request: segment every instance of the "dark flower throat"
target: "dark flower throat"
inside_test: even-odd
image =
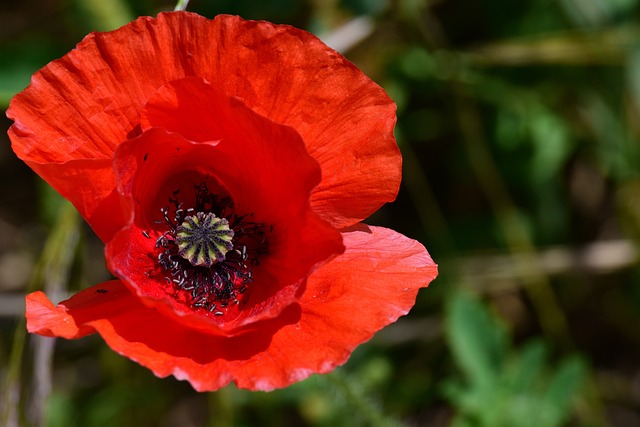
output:
[[[239,215],[234,212],[232,199],[225,195],[211,194],[205,182],[194,186],[196,195],[194,208],[185,209],[178,199],[179,189],[169,199],[170,207],[161,208],[163,219],[156,222],[167,226],[167,231],[157,239],[155,247],[158,251],[157,262],[164,273],[168,284],[172,286],[176,296],[183,291],[194,309],[202,308],[218,315],[222,315],[231,302],[238,304],[240,295],[246,291],[249,284],[253,281],[252,268],[259,264],[259,257],[268,253],[267,233],[272,230],[267,224],[250,221],[251,215]]]

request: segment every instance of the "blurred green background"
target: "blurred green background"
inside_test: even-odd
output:
[[[101,244],[70,208],[13,155],[5,132],[0,139],[0,426],[79,426],[442,426],[469,427],[640,426],[640,274],[637,245],[640,227],[640,0],[192,0],[188,9],[208,17],[226,13],[290,24],[319,34],[387,90],[398,104],[397,138],[404,155],[404,181],[398,198],[367,222],[391,227],[424,243],[440,267],[440,275],[428,290],[422,290],[412,312],[359,348],[346,365],[328,376],[315,376],[289,388],[269,393],[243,391],[231,386],[215,393],[199,394],[173,378],[157,379],[147,370],[113,353],[96,335],[73,342],[26,336],[22,319],[25,291],[44,287],[54,300],[106,278]],[[0,2],[0,105],[5,110],[12,95],[27,85],[31,74],[49,61],[65,54],[90,31],[113,29],[137,17],[172,9],[175,2],[120,0],[39,0],[16,2]],[[11,123],[2,116],[4,130]]]

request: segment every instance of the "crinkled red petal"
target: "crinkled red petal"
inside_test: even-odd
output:
[[[132,223],[107,245],[107,259],[110,270],[133,288],[140,296],[151,299],[147,304],[156,304],[167,316],[176,311],[180,321],[191,327],[204,328],[210,332],[234,334],[242,327],[264,319],[277,316],[285,307],[296,300],[305,279],[316,265],[343,251],[340,233],[314,213],[309,203],[309,195],[320,179],[319,166],[307,153],[298,135],[291,128],[279,125],[255,114],[236,99],[222,95],[200,79],[190,78],[171,83],[166,90],[180,95],[179,102],[188,102],[179,114],[185,117],[192,115],[216,124],[207,126],[210,141],[192,142],[177,134],[170,134],[159,128],[151,128],[135,139],[122,144],[117,150],[115,163],[122,195],[133,200],[135,214]],[[254,279],[238,305],[231,305],[222,317],[203,309],[194,310],[189,302],[173,296],[174,288],[168,285],[156,262],[155,240],[167,229],[153,222],[162,219],[161,207],[168,206],[174,190],[179,190],[183,200],[197,183],[208,178],[230,194],[237,214],[252,214],[251,220],[274,228],[266,236],[269,247],[252,271]],[[149,106],[150,112],[161,114],[164,103]],[[152,237],[143,236],[143,230]]]
[[[252,367],[254,375],[263,369],[270,371],[282,366],[294,368],[289,373],[273,380],[271,388],[283,387],[312,373],[327,373],[345,362],[356,347],[371,338],[374,333],[408,313],[415,303],[419,289],[427,286],[437,275],[437,267],[422,244],[389,229],[360,224],[342,233],[346,251],[313,273],[308,280],[305,293],[299,301],[302,311],[300,319],[297,323],[284,326],[274,335],[268,352],[268,357],[245,367],[248,372]]]
[[[258,328],[236,337],[225,337],[210,335],[188,328],[148,307],[120,281],[111,281],[89,288],[54,306],[42,292],[35,292],[26,296],[27,328],[29,332],[52,337],[61,337],[69,339],[79,338],[95,332],[99,333],[113,350],[152,370],[159,377],[174,376],[179,379],[187,380],[198,390],[217,390],[243,374],[238,372],[245,361],[257,357],[269,348],[272,335],[285,324],[297,321],[300,311],[297,305],[290,306],[278,319],[259,323]],[[274,373],[264,371],[255,381],[268,381]],[[256,382],[254,389],[261,389]]]
[[[78,170],[79,181],[57,180],[58,172],[46,165],[74,160],[110,159],[118,145],[136,132],[144,106],[160,87],[174,80],[192,76],[202,77],[227,95],[242,98],[248,107],[273,121],[293,127],[302,137],[308,151],[321,165],[323,179],[312,195],[313,208],[324,218],[339,228],[353,224],[373,213],[382,204],[394,199],[400,182],[400,155],[393,136],[395,106],[383,90],[342,57],[309,33],[287,26],[244,20],[237,17],[220,15],[211,21],[190,12],[161,13],[157,18],[143,17],[113,32],[90,34],[70,53],[46,66],[33,76],[30,86],[13,99],[7,114],[16,123],[8,130],[14,152],[63,195],[83,188],[73,201],[86,219],[108,216],[108,209],[101,200],[110,195],[91,185],[94,172],[90,167]],[[101,237],[111,234],[100,224],[91,224]]]
[[[35,333],[45,336],[72,339],[80,338],[96,332],[91,323],[98,318],[109,319],[126,316],[133,325],[136,321],[143,322],[147,313],[141,313],[140,307],[144,307],[138,298],[133,294],[118,279],[99,284],[84,290],[76,294],[70,299],[63,302],[55,307],[44,293],[39,291],[26,295],[26,308],[27,330],[31,333]],[[147,307],[143,311],[152,312]]]
[[[375,332],[408,312],[414,303],[419,288],[426,287],[437,274],[437,268],[422,245],[391,230],[375,227],[358,226],[344,233],[345,252],[314,272],[309,279],[307,288],[299,303],[289,306],[278,318],[258,323],[253,330],[231,338],[208,335],[182,325],[145,306],[118,281],[99,285],[84,291],[55,307],[39,292],[27,296],[28,331],[45,335],[76,338],[97,330],[113,349],[147,367],[160,377],[171,375],[189,381],[198,391],[215,390],[233,381],[240,387],[255,390],[270,390],[288,385],[315,373],[325,373],[345,362],[355,347],[370,338]]]

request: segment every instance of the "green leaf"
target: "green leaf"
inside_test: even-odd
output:
[[[497,381],[507,346],[507,338],[505,329],[489,312],[480,302],[468,296],[462,294],[458,294],[453,297],[447,308],[446,331],[450,346],[457,364],[462,369],[473,385],[482,388],[489,387]]]
[[[569,157],[572,153],[575,144],[571,137],[569,130],[565,122],[559,117],[550,111],[545,109],[533,109],[533,111],[529,111],[529,116],[527,120],[530,129],[534,151],[531,165],[532,171],[532,177],[540,182],[547,182],[549,178],[557,175]]]
[[[515,393],[531,389],[535,382],[539,377],[543,369],[547,354],[547,349],[542,341],[532,341],[526,345],[519,356],[516,360],[513,367],[507,375],[507,379],[511,390]]]
[[[555,427],[563,424],[570,412],[570,406],[571,400],[578,391],[585,379],[587,370],[585,363],[580,359],[575,357],[567,360],[562,363],[551,380],[550,384],[543,398],[543,403],[546,410],[544,413],[545,417],[541,426]]]

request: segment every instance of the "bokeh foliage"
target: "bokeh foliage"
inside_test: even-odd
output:
[[[99,244],[70,209],[13,156],[7,136],[0,145],[0,236],[0,293],[0,370],[0,425],[95,426],[343,426],[395,425],[477,427],[640,426],[640,294],[637,240],[640,236],[640,3],[636,0],[266,0],[192,0],[189,9],[211,18],[221,12],[294,25],[325,37],[350,21],[367,35],[344,53],[390,93],[398,105],[397,138],[404,155],[404,183],[397,201],[373,216],[368,222],[391,227],[424,243],[440,266],[440,277],[420,295],[413,312],[357,350],[342,369],[272,393],[253,393],[229,387],[213,394],[196,394],[187,384],[171,379],[159,380],[143,368],[113,353],[97,337],[55,342],[25,336],[20,310],[26,287],[66,293],[107,278]],[[173,9],[174,2],[121,0],[34,0],[0,4],[0,106],[6,108],[12,95],[27,85],[32,72],[70,50],[88,31],[113,29],[138,16]]]

